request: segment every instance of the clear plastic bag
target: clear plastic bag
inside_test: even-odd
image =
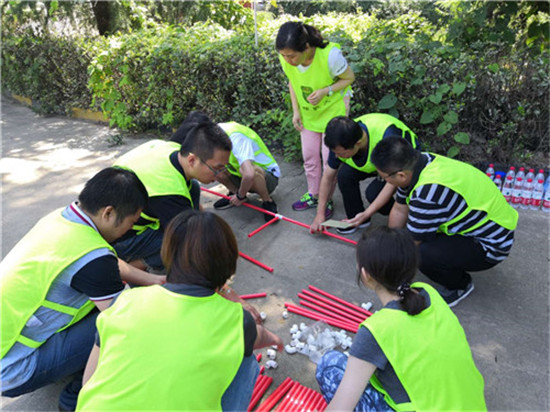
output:
[[[302,335],[300,340],[306,344],[304,348],[299,352],[306,355],[307,355],[311,361],[317,364],[325,353],[335,348],[338,344],[338,343],[334,337],[335,332],[331,331],[329,325],[322,321],[318,321],[313,324],[302,331]]]

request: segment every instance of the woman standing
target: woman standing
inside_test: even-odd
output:
[[[113,306],[103,312],[97,319],[98,339],[91,353],[84,375],[84,385],[78,400],[77,410],[200,410],[246,410],[259,370],[258,363],[252,353],[253,349],[276,344],[282,350],[282,340],[261,326],[255,324],[251,315],[239,304],[222,297],[227,279],[235,272],[238,255],[237,241],[229,225],[215,214],[188,210],[177,215],[166,228],[161,254],[168,276],[164,286],[137,288],[123,292]]]
[[[338,44],[325,41],[318,29],[301,22],[287,22],[280,27],[276,39],[276,45],[282,67],[289,81],[289,88],[293,111],[293,126],[300,132],[304,165],[309,192],[292,205],[294,211],[317,207],[319,188],[323,167],[326,167],[329,150],[323,143],[323,136],[327,123],[334,117],[347,115],[349,111],[349,102],[351,94],[351,85],[355,79],[355,75],[343,55]],[[331,200],[327,203],[326,214],[327,219],[333,214],[333,205]]]
[[[332,351],[327,353],[318,364],[317,377],[322,393],[330,404],[326,410],[360,410],[364,411],[419,410],[486,410],[483,378],[475,366],[465,334],[457,318],[436,290],[427,284],[419,282],[411,283],[417,270],[417,251],[413,239],[405,230],[379,227],[369,233],[365,233],[357,246],[358,279],[368,288],[374,290],[384,307],[362,323],[351,348],[349,359],[340,352]]]

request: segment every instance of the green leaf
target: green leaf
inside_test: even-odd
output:
[[[456,95],[456,96],[460,96],[464,91],[466,87],[466,84],[462,82],[456,82],[458,83],[454,83],[453,86],[452,93]]]
[[[419,77],[420,78],[416,78],[412,80],[411,85],[415,86],[417,85],[421,85],[423,83],[423,79]]]
[[[469,144],[470,142],[470,138],[469,134],[462,132],[458,132],[453,137],[456,142],[463,144]]]
[[[424,110],[424,111],[421,116],[420,123],[423,124],[428,124],[432,123],[435,119],[434,120],[434,115],[433,111],[429,110]]]
[[[447,157],[453,158],[460,153],[460,148],[456,146],[452,146],[448,151],[447,153]]]
[[[494,73],[497,73],[499,71],[500,67],[498,64],[499,63],[494,63],[487,66],[489,70],[490,70]]]
[[[442,99],[442,95],[438,93],[437,93],[429,96],[428,98],[431,102],[435,104],[439,104],[440,103]]]
[[[445,95],[451,88],[448,84],[443,84],[437,89],[436,94],[441,95]]]
[[[52,0],[49,7],[49,12],[50,16],[52,14],[58,9],[59,5],[58,0]]]
[[[378,105],[378,109],[389,109],[393,107],[396,103],[397,102],[397,98],[395,95],[391,94],[387,94],[379,101]]]
[[[445,121],[441,123],[440,123],[438,127],[437,128],[437,135],[439,136],[443,135],[449,131],[450,129],[451,131],[452,126],[451,124]]]
[[[452,124],[456,124],[458,121],[458,115],[457,113],[453,111],[449,111],[448,113],[444,115],[444,120],[449,123]]]

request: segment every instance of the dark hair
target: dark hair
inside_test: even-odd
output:
[[[238,255],[238,245],[232,229],[222,218],[215,214],[208,212],[202,212],[191,209],[179,214],[171,221],[165,231],[161,251],[161,258],[167,270],[167,280],[172,283],[181,283],[206,287],[213,289],[222,287],[231,276],[235,273]]]
[[[329,42],[323,38],[319,30],[312,26],[298,22],[285,22],[279,29],[276,39],[276,49],[281,50],[287,48],[299,52],[303,52],[309,43],[309,47],[318,47],[322,49],[326,47]]]
[[[390,173],[394,172],[396,170],[407,170],[412,171],[420,155],[418,151],[414,149],[410,143],[405,139],[398,137],[388,137],[381,140],[375,147],[370,156],[371,161],[377,169]]]
[[[390,292],[398,292],[398,288],[402,285],[411,283],[416,273],[418,264],[418,251],[411,235],[404,229],[394,229],[384,226],[380,226],[370,231],[364,232],[357,246],[358,280],[360,280],[362,267],[382,286]],[[404,293],[400,302],[402,308],[410,315],[417,315],[427,306],[422,296],[411,289],[407,289]]]
[[[337,116],[328,122],[325,132],[324,142],[327,147],[332,150],[338,146],[340,146],[345,149],[351,149],[361,138],[363,134],[363,130],[357,122],[345,116]]]
[[[211,121],[208,115],[201,111],[196,110],[189,113],[180,126],[170,139],[170,140],[178,143],[181,145],[185,140],[190,130],[195,126],[200,123],[207,123],[211,122]]]
[[[185,139],[181,144],[180,154],[186,157],[189,153],[193,153],[204,161],[211,159],[214,155],[214,151],[218,150],[230,152],[232,148],[232,144],[230,138],[220,126],[212,122],[201,122],[193,125],[187,133]]]
[[[124,169],[116,167],[110,167],[102,170],[85,183],[84,188],[79,195],[78,200],[81,207],[88,212],[95,215],[102,207],[112,206],[117,214],[116,224],[121,223],[126,217],[135,214],[139,209],[143,209],[147,206],[148,194],[145,187],[134,172]]]

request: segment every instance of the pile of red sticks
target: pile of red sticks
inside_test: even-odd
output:
[[[256,410],[256,412],[267,412],[272,410],[279,401],[281,401],[275,412],[295,411],[294,412],[316,411],[323,412],[327,405],[321,394],[309,388],[304,386],[288,377],[273,391],[273,392]]]
[[[372,313],[362,308],[333,295],[314,286],[309,285],[309,290],[304,289],[297,295],[301,299],[299,303],[308,309],[289,303],[285,303],[285,306],[289,312],[297,314],[316,320],[322,321],[332,326],[356,333],[361,323],[368,317],[372,315]]]

